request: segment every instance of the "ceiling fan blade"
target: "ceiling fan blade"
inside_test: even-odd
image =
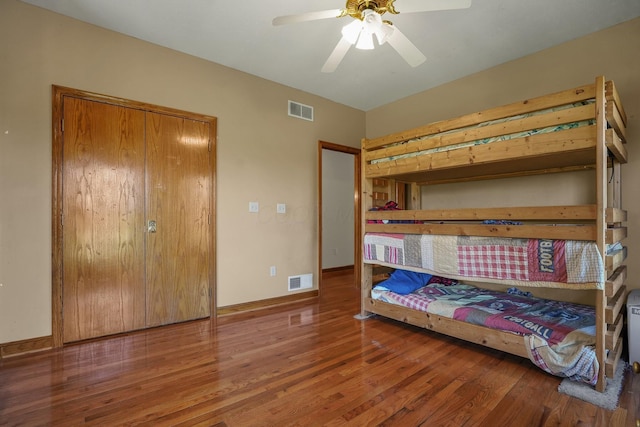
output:
[[[336,70],[349,49],[353,45],[344,37],[342,37],[327,60],[323,66],[321,70],[324,73],[330,73]]]
[[[293,15],[280,16],[273,19],[272,25],[276,26],[294,23],[309,21],[339,17],[343,11],[340,9],[333,9],[329,10],[319,11]]]
[[[392,25],[393,32],[387,39],[387,41],[405,60],[411,67],[415,67],[423,63],[427,59],[414,44],[396,27]]]
[[[407,13],[448,10],[469,8],[471,6],[472,0],[400,0],[396,6],[397,9],[400,14]]]

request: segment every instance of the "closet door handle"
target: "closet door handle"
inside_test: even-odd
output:
[[[148,232],[151,233],[155,233],[157,228],[157,225],[155,220],[149,220],[148,223]]]

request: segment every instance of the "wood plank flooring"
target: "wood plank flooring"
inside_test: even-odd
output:
[[[526,360],[384,319],[374,318],[361,321],[353,318],[359,307],[359,293],[350,274],[326,277],[318,301],[309,301],[220,318],[214,329],[208,321],[195,321],[67,346],[61,349],[0,360],[0,425],[109,426],[125,425],[182,426],[326,426],[634,426],[640,415],[640,376],[628,371],[619,409],[608,411],[556,392],[560,379],[545,373]]]

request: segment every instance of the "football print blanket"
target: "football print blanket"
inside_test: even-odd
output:
[[[424,286],[405,294],[397,293],[397,284],[387,281],[379,284],[372,292],[372,297],[377,300],[399,305],[453,319],[486,327],[515,333],[523,336],[530,360],[542,369],[555,375],[590,384],[595,384],[599,368],[594,348],[595,342],[595,312],[593,307],[539,298],[521,293],[505,293],[477,288],[469,285],[456,283],[452,285],[432,284]]]

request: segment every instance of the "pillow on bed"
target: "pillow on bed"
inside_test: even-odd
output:
[[[429,274],[397,269],[391,274],[390,278],[380,283],[379,286],[398,294],[406,295],[424,286],[428,283],[432,276]]]
[[[446,286],[458,285],[460,282],[454,279],[444,277],[436,276],[432,276],[428,283],[429,285],[433,284],[437,284],[441,285]]]

